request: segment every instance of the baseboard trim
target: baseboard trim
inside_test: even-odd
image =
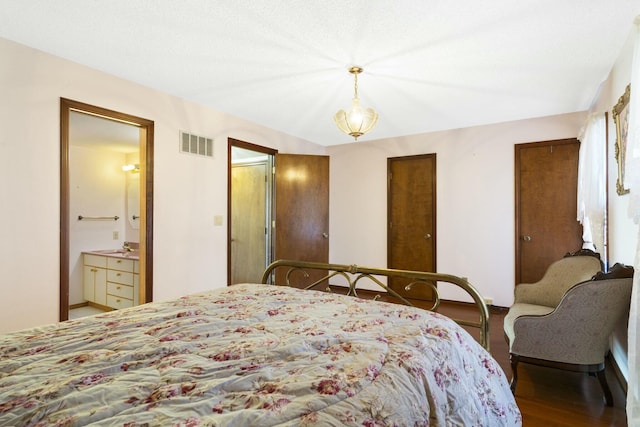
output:
[[[85,307],[89,305],[89,303],[87,302],[82,302],[84,303],[73,304],[69,306],[69,310],[74,309]]]
[[[90,301],[88,302],[88,306],[99,309],[106,312],[115,310],[114,308],[103,305]]]

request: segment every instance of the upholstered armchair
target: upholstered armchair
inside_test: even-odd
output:
[[[617,264],[607,274],[600,272],[600,262],[597,258],[580,256],[564,258],[551,265],[542,280],[534,284],[516,285],[515,302],[504,319],[504,333],[509,344],[512,372],[511,390],[515,393],[518,378],[517,369],[520,362],[587,373],[597,376],[604,393],[607,405],[613,406],[613,398],[605,377],[605,358],[609,350],[609,338],[620,317],[628,312],[631,294],[633,268]],[[549,278],[568,278],[568,271],[579,265],[583,272],[575,273],[574,284],[555,282]]]

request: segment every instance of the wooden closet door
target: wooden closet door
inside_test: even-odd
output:
[[[515,283],[532,283],[540,279],[550,264],[561,258],[568,252],[579,250],[582,245],[582,228],[577,219],[577,184],[579,143],[577,138],[533,143],[515,145],[516,198],[516,272]]]
[[[275,209],[276,222],[275,233],[275,259],[285,259],[328,263],[329,243],[329,156],[281,154],[276,154],[276,181]],[[325,273],[319,271],[301,282],[308,284]],[[276,274],[276,282],[281,283],[283,278]]]
[[[432,272],[436,272],[436,154],[392,158],[388,159],[388,268]],[[411,298],[431,300],[433,298],[431,289],[423,286],[415,288],[408,292],[404,288],[409,281],[401,279],[393,279],[390,283],[390,287],[402,295]]]

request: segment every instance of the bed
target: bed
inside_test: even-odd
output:
[[[304,289],[265,283],[231,285],[224,288],[79,319],[0,335],[0,426],[79,426],[90,425],[127,426],[414,426],[472,425],[477,426],[521,426],[521,416],[502,369],[481,344],[488,346],[487,310],[480,296],[465,279],[447,275],[364,268],[355,266],[277,261],[267,269],[262,282],[273,282],[277,269],[285,269],[279,284],[290,285],[296,275],[308,279]],[[396,275],[410,281],[409,286],[428,286],[438,290],[445,282],[469,292],[479,308],[480,321],[471,324],[486,330],[479,343],[455,321],[440,314],[407,305],[361,298],[359,287],[366,280],[381,288],[380,294],[408,304],[385,283],[386,277]],[[310,270],[322,272],[319,278],[309,274]]]

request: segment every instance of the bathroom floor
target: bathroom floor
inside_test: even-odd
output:
[[[103,313],[104,311],[94,307],[89,306],[79,307],[80,308],[71,309],[69,312],[69,319],[75,319],[92,315]]]

